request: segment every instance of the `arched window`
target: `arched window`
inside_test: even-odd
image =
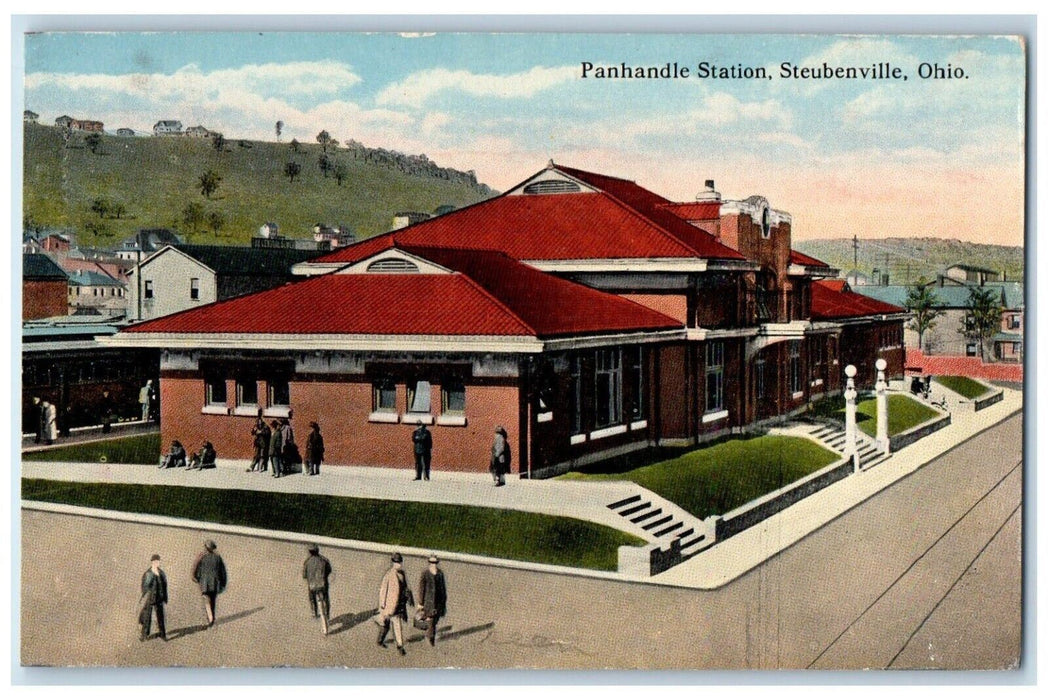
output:
[[[382,258],[369,264],[367,268],[367,272],[378,273],[419,273],[419,269],[417,265],[411,261],[400,258]]]
[[[528,185],[524,188],[524,194],[529,195],[546,194],[577,193],[581,191],[579,185],[573,182],[562,180],[548,180],[536,182]]]

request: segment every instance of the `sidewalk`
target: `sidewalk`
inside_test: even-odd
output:
[[[602,524],[652,542],[652,535],[608,508],[609,504],[640,493],[661,500],[633,482],[597,482],[511,479],[505,487],[495,489],[487,473],[436,472],[431,481],[414,481],[410,470],[357,467],[325,467],[318,478],[295,473],[276,480],[268,473],[246,473],[247,461],[220,460],[218,469],[188,472],[183,469],[160,470],[153,466],[111,464],[22,462],[22,477],[104,483],[138,483],[297,493],[480,506],[566,516]],[[1023,393],[1004,388],[1004,400],[976,414],[969,406],[951,405],[952,424],[891,456],[867,471],[843,479],[741,533],[719,543],[645,583],[711,590],[725,585],[963,441],[1022,409]],[[630,577],[607,574],[622,580],[639,581]]]

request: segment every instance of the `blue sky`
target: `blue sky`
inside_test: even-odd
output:
[[[61,114],[103,120],[108,131],[124,126],[147,131],[160,118],[221,130],[228,137],[275,139],[274,123],[284,121],[284,139],[312,140],[324,128],[335,138],[427,155],[442,165],[476,170],[479,179],[501,190],[523,179],[553,158],[566,164],[628,177],[669,197],[690,200],[709,177],[728,198],[765,194],[774,206],[793,212],[797,238],[929,235],[1022,244],[1025,55],[1021,43],[1011,38],[897,36],[453,34],[408,37],[392,34],[246,33],[41,34],[26,36],[25,105],[48,123]],[[700,61],[767,67],[774,80],[583,80],[582,63],[659,65],[674,61],[693,70]],[[782,61],[806,65],[864,65],[888,61],[909,75],[906,81],[821,80],[797,81],[777,78]],[[969,77],[958,80],[919,80],[920,63],[961,66]],[[989,232],[984,225],[988,199],[998,213]]]

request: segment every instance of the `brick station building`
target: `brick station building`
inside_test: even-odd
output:
[[[538,477],[656,445],[687,446],[804,409],[813,398],[841,391],[844,365],[857,364],[860,385],[873,385],[873,361],[884,356],[891,375],[903,375],[903,309],[854,294],[842,282],[823,281],[838,271],[791,249],[791,218],[759,197],[724,202],[709,181],[694,203],[674,203],[629,181],[552,164],[498,197],[353,245],[295,266],[302,281],[137,324],[114,337],[116,344],[161,348],[161,421],[164,443],[176,438],[191,446],[210,438],[222,458],[250,458],[254,416],[291,416],[302,444],[309,421],[322,424],[329,463],[409,468],[413,463],[410,434],[420,422],[432,426],[434,469],[485,471],[495,426],[506,426],[514,449],[514,469]]]

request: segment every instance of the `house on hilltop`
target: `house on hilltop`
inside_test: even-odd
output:
[[[182,122],[175,120],[161,120],[156,123],[153,128],[154,136],[161,136],[182,135]]]
[[[190,127],[185,130],[184,135],[188,137],[199,138],[209,138],[215,133],[200,125],[196,126]]]
[[[23,119],[24,123],[37,123],[40,115],[30,110],[24,110],[23,115]]]

